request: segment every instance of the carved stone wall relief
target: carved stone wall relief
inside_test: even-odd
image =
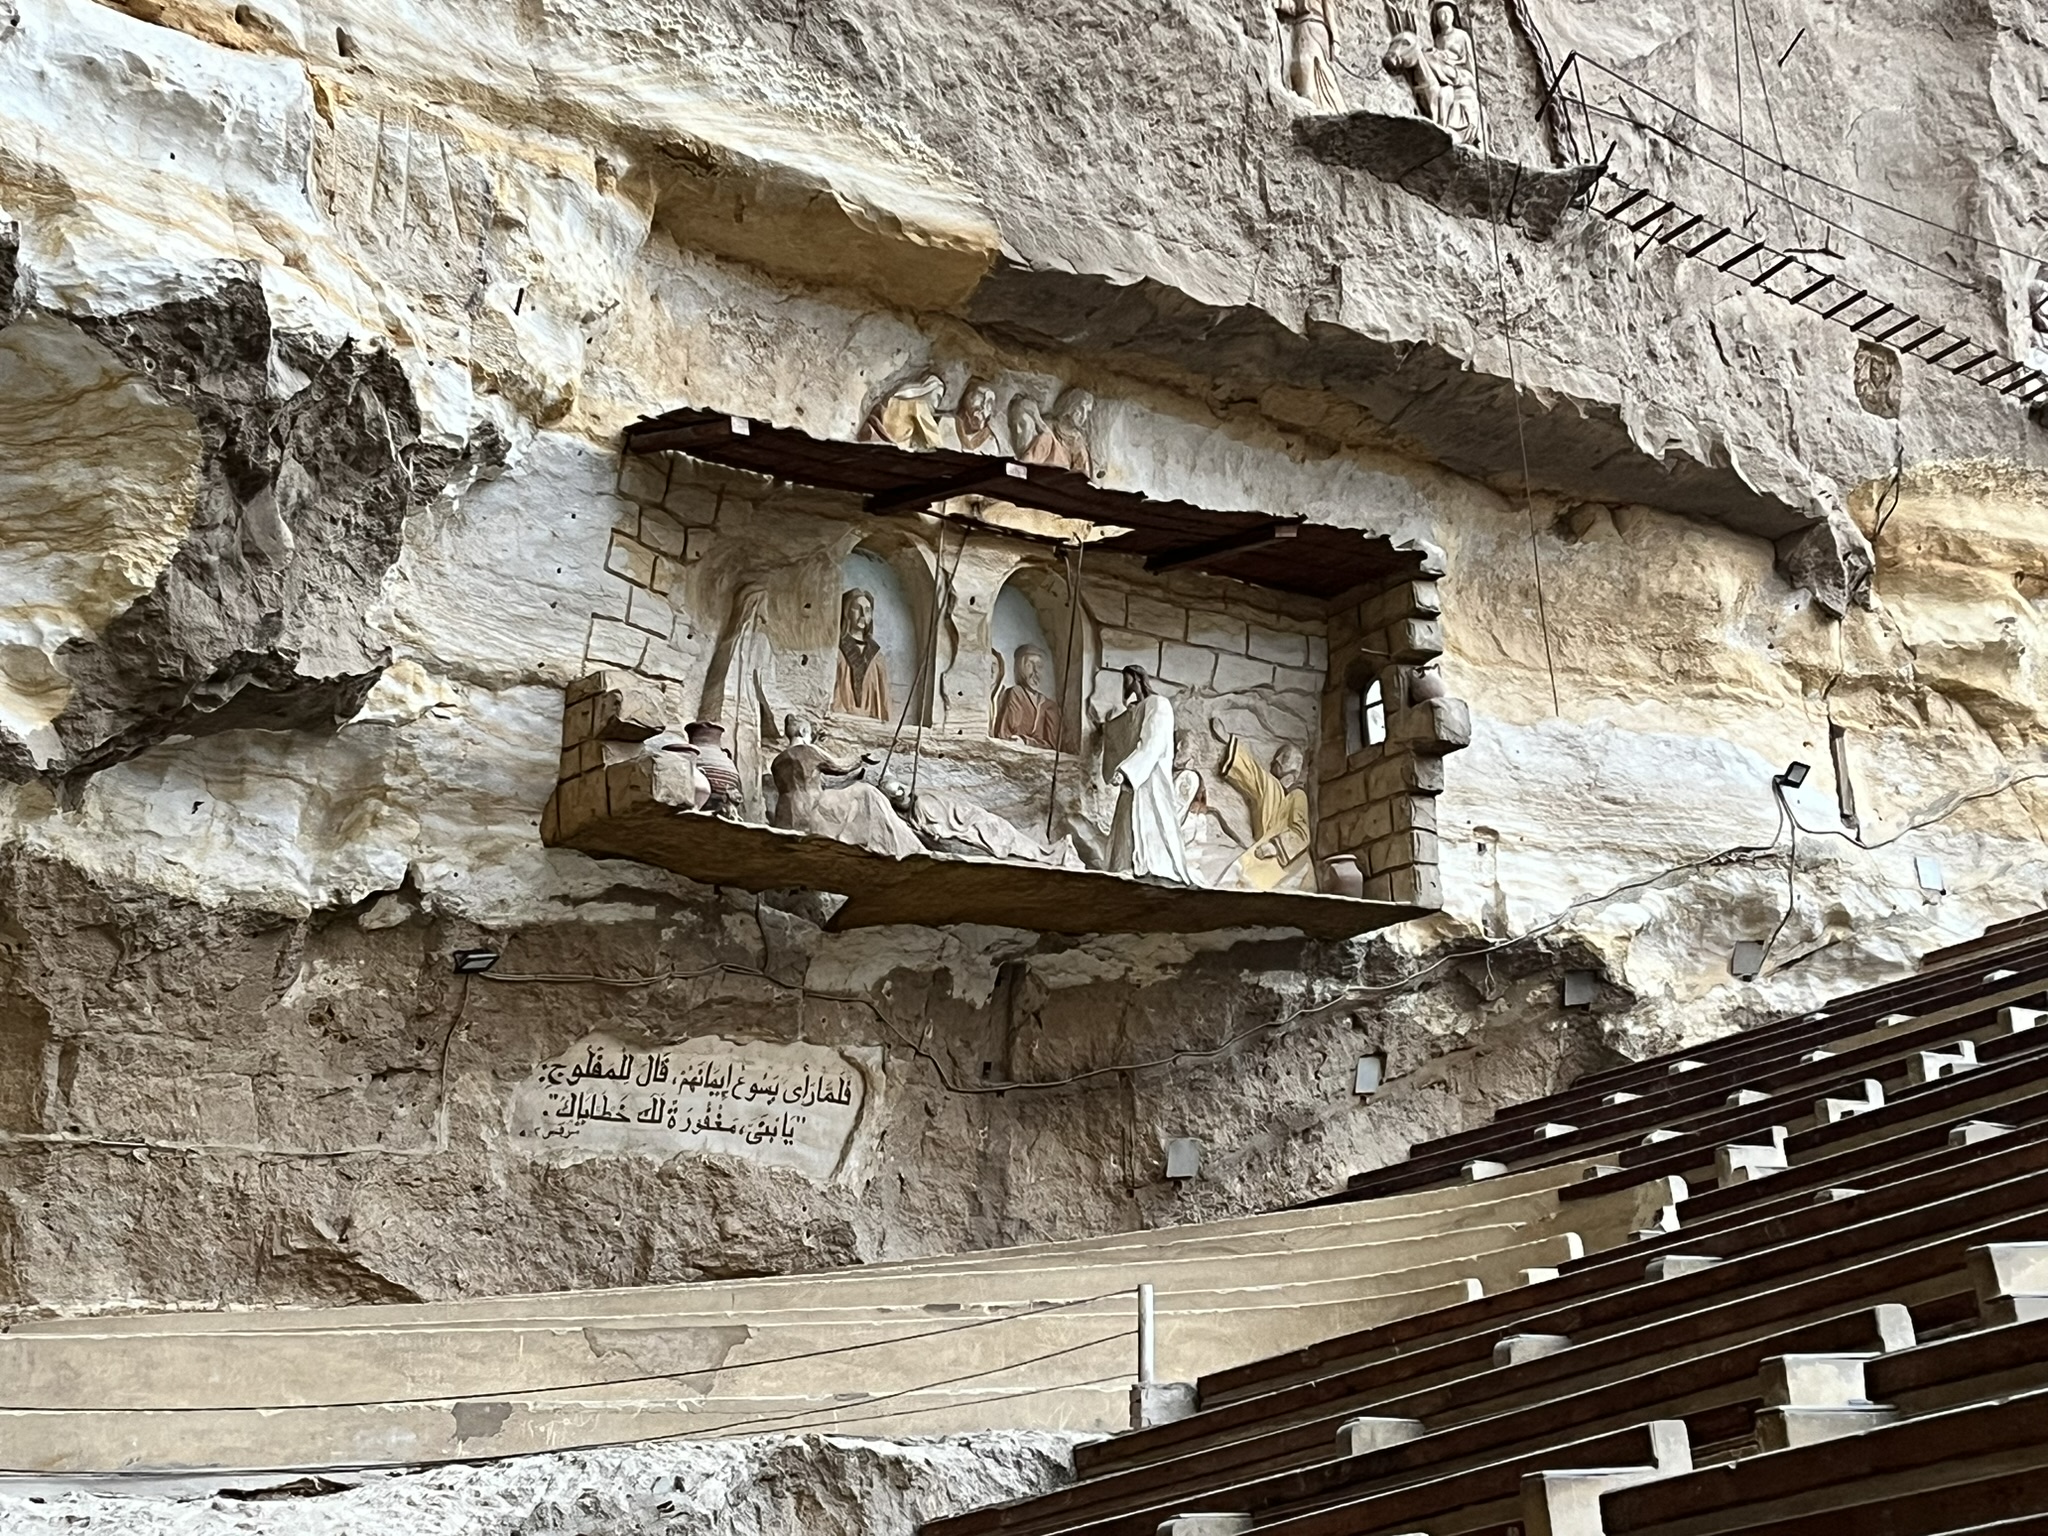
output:
[[[1082,387],[1059,387],[1038,379],[960,374],[956,367],[957,389],[940,370],[923,369],[885,390],[867,409],[856,440],[919,450],[942,448],[999,455],[1093,475],[1100,464],[1093,440],[1097,402],[1092,392]]]
[[[990,733],[993,737],[1044,749],[1072,746],[1063,711],[1062,670],[1043,615],[1025,589],[1028,578],[1014,577],[1003,585],[993,608],[989,633],[995,687],[991,701]]]
[[[1319,113],[1343,113],[1346,109],[1337,82],[1334,67],[1338,10],[1337,0],[1281,0],[1276,9],[1283,30],[1287,87]]]
[[[1193,569],[1151,572],[1140,555],[1049,547],[1047,539],[1102,538],[1094,523],[1024,528],[996,520],[1004,504],[955,499],[931,514],[872,515],[848,494],[758,483],[705,464],[681,472],[702,482],[680,493],[666,474],[658,492],[665,515],[686,519],[708,504],[670,597],[687,638],[672,644],[674,674],[643,698],[608,675],[578,683],[564,727],[563,778],[548,812],[556,830],[638,803],[741,825],[736,833],[675,833],[751,871],[794,861],[825,889],[853,893],[859,867],[822,844],[889,861],[931,857],[1118,874],[1143,883],[1249,897],[1340,889],[1323,860],[1342,853],[1387,876],[1369,894],[1411,900],[1435,875],[1418,842],[1397,867],[1391,835],[1424,831],[1415,807],[1378,809],[1379,798],[1427,794],[1428,760],[1456,735],[1427,679],[1368,665],[1384,692],[1385,743],[1359,742],[1365,678],[1339,678],[1328,639],[1333,622],[1357,629],[1365,609],[1424,602],[1425,582],[1331,615],[1322,601]],[[941,443],[1000,438],[996,423],[1009,415],[1037,463],[1090,466],[1096,403],[1088,391],[933,372],[893,390],[868,411],[876,433],[922,433],[928,416]],[[1425,623],[1404,641],[1402,668],[1432,655]],[[1417,784],[1382,784],[1394,756]],[[754,828],[801,835],[809,846],[761,836]]]
[[[1408,84],[1418,113],[1444,129],[1458,146],[1480,148],[1484,135],[1477,86],[1476,62],[1472,38],[1464,26],[1462,8],[1453,0],[1430,0],[1426,13],[1418,0],[1385,0],[1389,40],[1382,62],[1385,71]]]

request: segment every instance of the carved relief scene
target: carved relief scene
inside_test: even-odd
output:
[[[649,860],[719,884],[811,887],[851,898],[840,922],[975,920],[947,907],[957,897],[983,920],[1063,929],[1198,928],[1229,918],[1357,932],[1408,916],[1435,874],[1368,842],[1366,759],[1410,748],[1346,744],[1359,656],[1331,652],[1332,613],[1353,630],[1360,607],[1415,588],[1427,559],[1365,534],[1258,513],[1219,513],[1100,488],[1094,395],[920,372],[881,391],[850,444],[700,411],[671,412],[628,431],[628,457],[660,467],[658,499],[640,518],[689,526],[688,552],[666,595],[674,626],[636,669],[595,673],[570,691],[561,785],[549,807],[549,840]],[[1386,796],[1428,796],[1411,771]],[[1260,906],[1284,897],[1342,898],[1335,904]],[[1403,833],[1429,818],[1404,811]]]

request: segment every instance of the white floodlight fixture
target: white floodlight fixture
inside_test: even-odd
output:
[[[500,958],[500,953],[492,949],[461,949],[453,952],[453,969],[456,974],[463,975],[481,974],[493,968]]]

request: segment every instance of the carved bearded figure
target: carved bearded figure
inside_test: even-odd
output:
[[[1258,891],[1275,889],[1292,873],[1304,870],[1312,838],[1307,797],[1302,785],[1306,759],[1299,748],[1283,743],[1273,755],[1270,769],[1259,763],[1239,738],[1229,738],[1222,768],[1225,778],[1243,795],[1251,813],[1253,843],[1237,863],[1245,882]]]
[[[996,417],[997,404],[994,388],[986,381],[977,377],[968,380],[954,418],[955,439],[960,450],[976,452],[997,452],[1001,446],[997,440]]]
[[[991,734],[1000,739],[1014,740],[1049,749],[1060,747],[1062,731],[1058,701],[1045,690],[1049,664],[1045,651],[1034,645],[1020,645],[1015,652],[1016,682],[1002,692]]]
[[[1119,790],[1111,830],[1109,869],[1144,879],[1190,884],[1180,826],[1180,813],[1173,782],[1174,718],[1171,702],[1154,692],[1143,667],[1124,667],[1124,708],[1103,723],[1103,774]]]
[[[841,637],[839,642],[832,708],[837,713],[883,720],[890,718],[891,706],[887,663],[881,648],[873,636],[875,601],[873,594],[862,588],[849,588],[841,597]]]

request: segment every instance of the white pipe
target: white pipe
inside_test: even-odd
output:
[[[1155,1377],[1155,1315],[1154,1286],[1148,1282],[1137,1286],[1138,1312],[1138,1348],[1137,1379],[1140,1386],[1152,1384]]]

